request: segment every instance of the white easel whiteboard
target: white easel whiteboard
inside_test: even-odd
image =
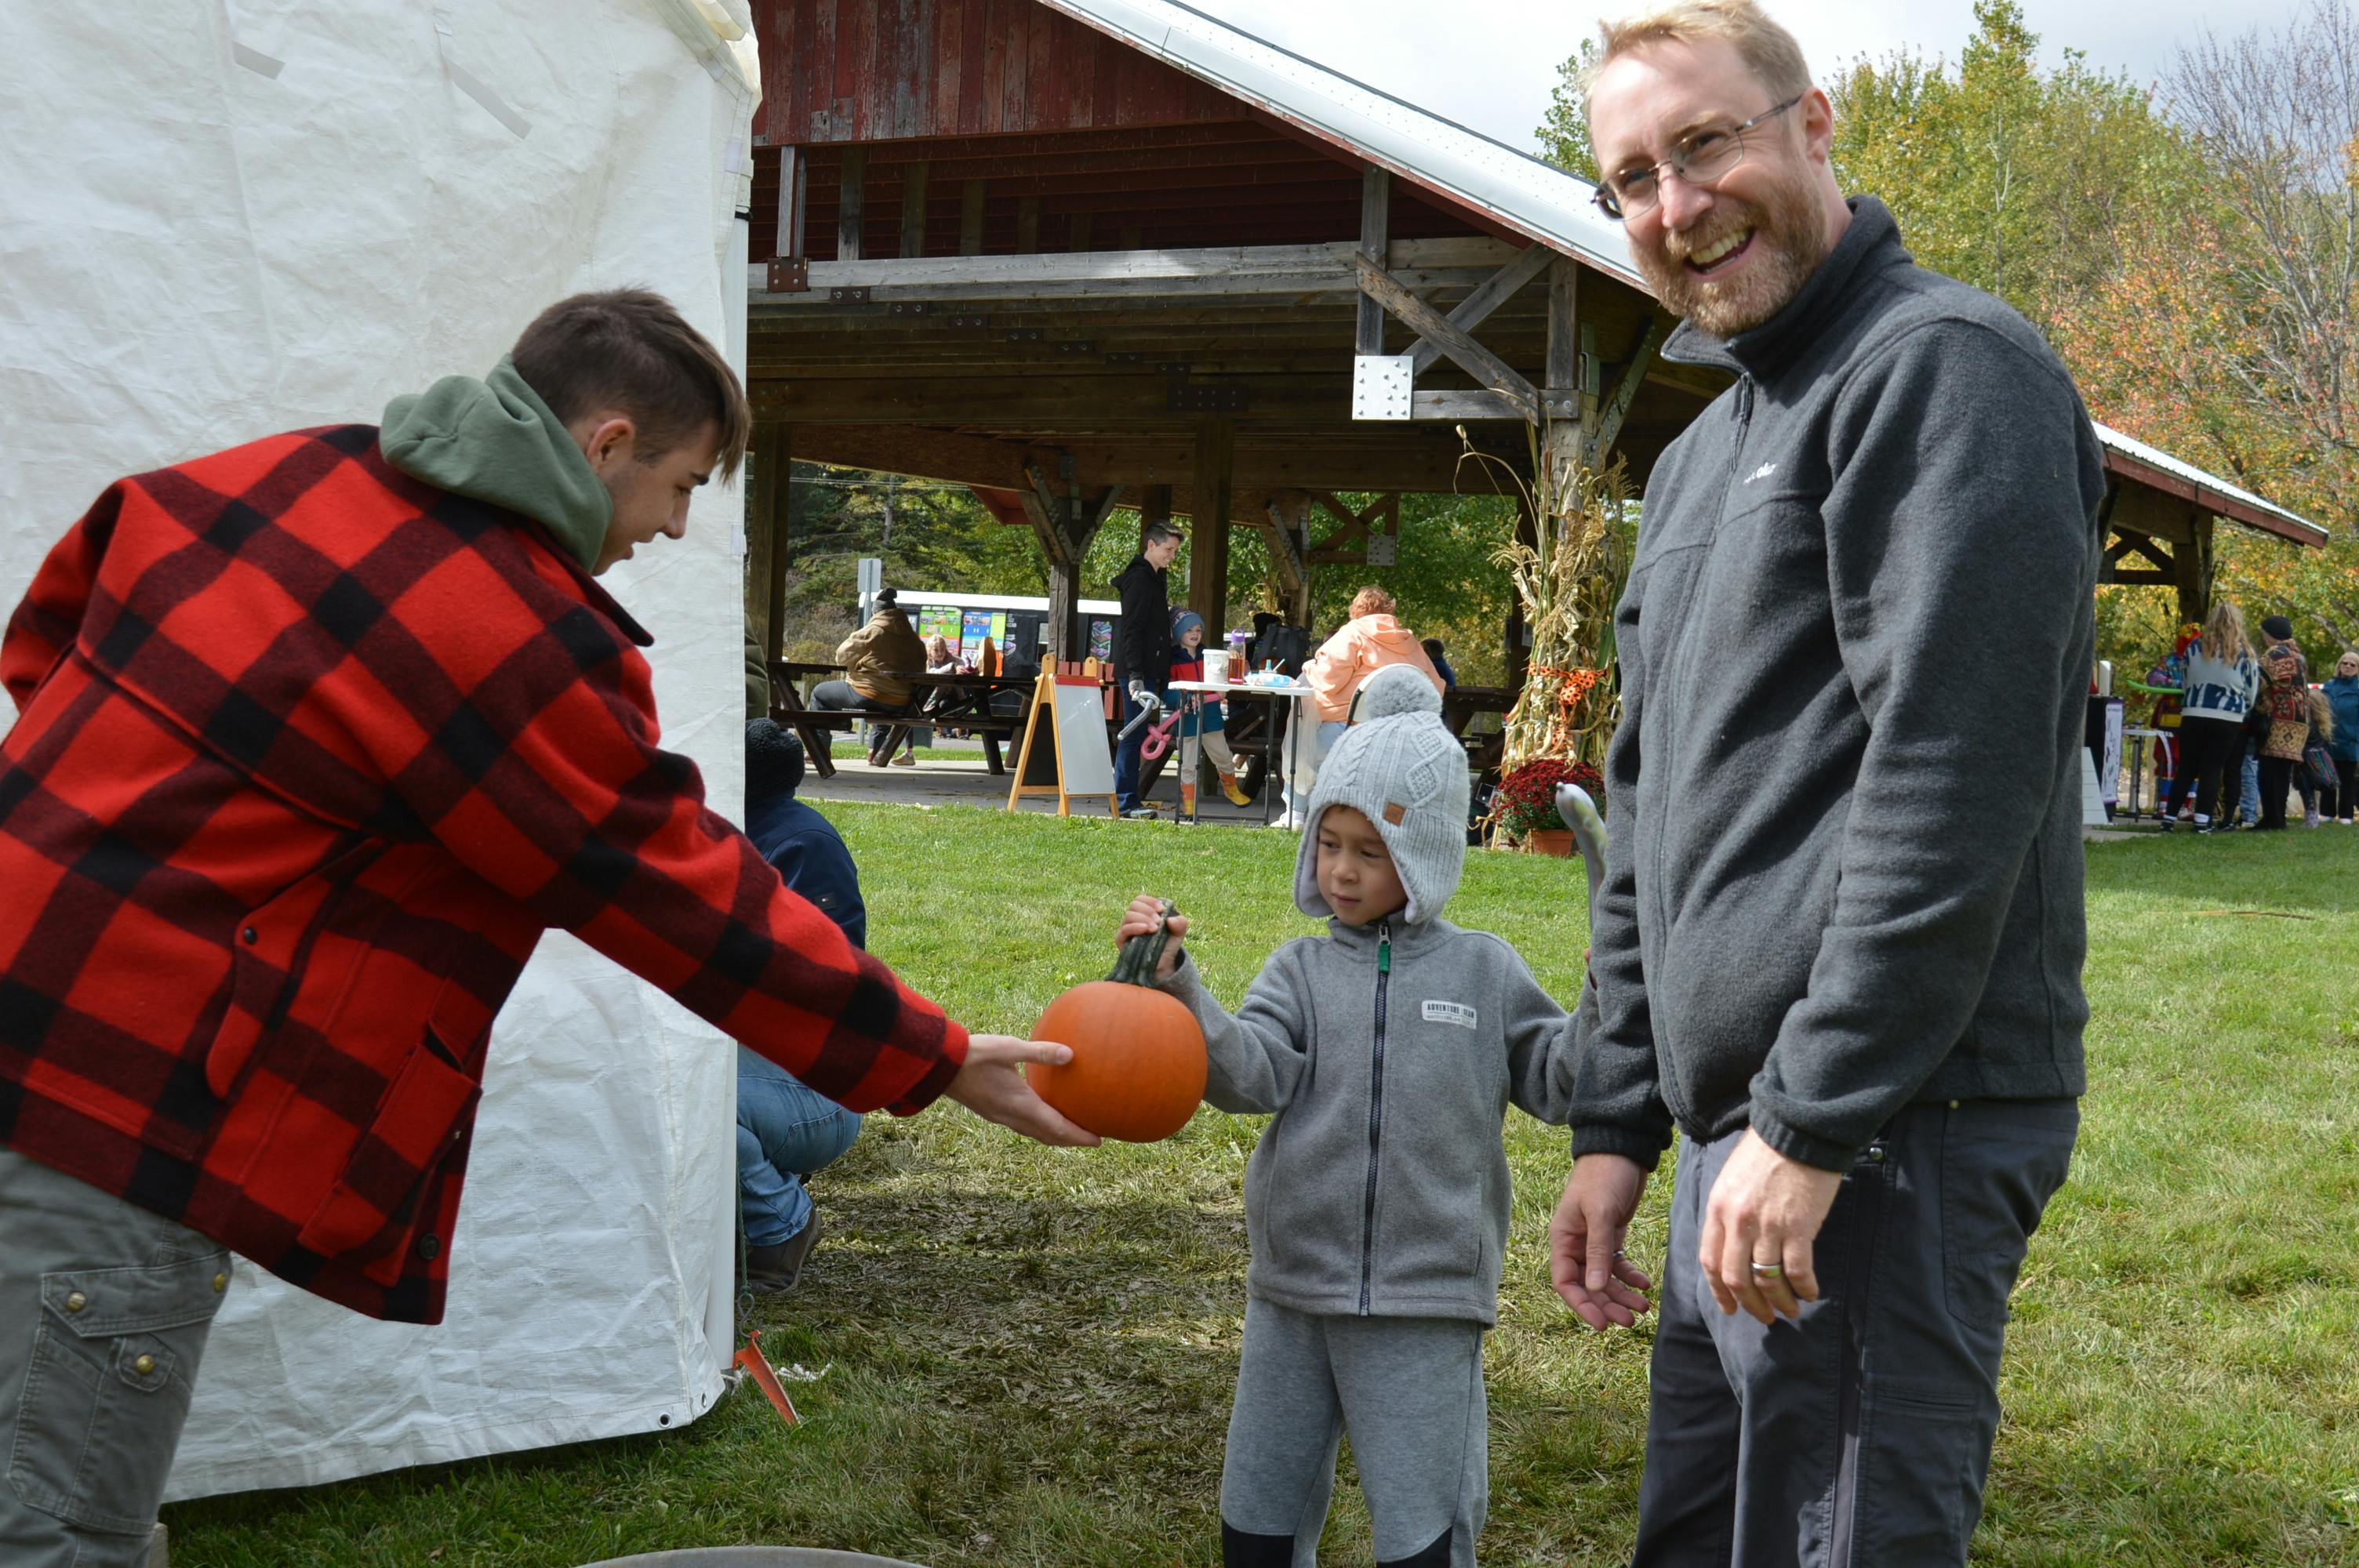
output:
[[[1107,741],[1103,689],[1094,681],[1085,684],[1059,684],[1055,689],[1055,716],[1058,763],[1064,793],[1072,795],[1112,794],[1114,786],[1112,758]]]

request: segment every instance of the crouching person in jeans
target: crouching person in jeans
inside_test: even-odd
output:
[[[805,1184],[808,1178],[842,1156],[856,1141],[864,1119],[812,1090],[775,1063],[741,1045],[738,1052],[736,1141],[745,1255],[741,1288],[761,1294],[794,1290],[805,1262],[821,1237],[821,1224]],[[805,750],[797,735],[764,717],[748,722],[745,741],[745,831],[785,884],[832,919],[853,946],[864,950],[865,914],[852,855],[832,822],[795,797],[805,771]]]
[[[1488,1500],[1483,1336],[1494,1324],[1511,1194],[1501,1134],[1510,1102],[1550,1124],[1569,1119],[1581,1024],[1542,989],[1511,946],[1440,918],[1462,870],[1469,784],[1462,749],[1439,719],[1439,695],[1422,668],[1381,669],[1365,684],[1362,721],[1339,739],[1317,778],[1296,870],[1294,901],[1306,914],[1331,917],[1327,936],[1293,940],[1270,957],[1234,1016],[1218,1004],[1177,942],[1167,948],[1159,983],[1189,1005],[1207,1036],[1210,1103],[1237,1112],[1274,1112],[1247,1167],[1246,1206],[1251,1258],[1243,1351],[1220,1494],[1223,1558],[1229,1568],[1310,1568],[1329,1505],[1340,1438],[1348,1431],[1371,1515],[1379,1568],[1464,1568],[1473,1562]],[[1124,938],[1152,929],[1159,904],[1148,897],[1132,903],[1119,930]],[[1616,1287],[1628,1311],[1643,1310],[1645,1277],[1624,1264]]]

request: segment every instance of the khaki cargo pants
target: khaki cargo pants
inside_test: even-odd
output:
[[[229,1282],[227,1250],[187,1228],[15,1153],[0,1148],[0,1563],[9,1568],[135,1568],[147,1561],[153,1523],[186,1416],[203,1345]]]

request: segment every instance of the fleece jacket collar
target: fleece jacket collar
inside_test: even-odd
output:
[[[404,473],[440,489],[521,514],[542,524],[559,545],[587,572],[595,568],[612,517],[611,497],[571,434],[505,356],[484,379],[448,375],[421,394],[395,397],[384,409],[379,445],[388,463]]]
[[[1912,259],[1901,243],[1897,226],[1887,208],[1875,197],[1851,198],[1852,221],[1832,251],[1783,309],[1760,326],[1723,341],[1684,321],[1665,342],[1662,357],[1680,362],[1712,366],[1769,381],[1821,336],[1828,324],[1841,316],[1866,280],[1889,266],[1910,265]]]

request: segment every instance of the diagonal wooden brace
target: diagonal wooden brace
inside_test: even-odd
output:
[[[1414,296],[1384,268],[1364,255],[1355,255],[1360,289],[1415,332],[1437,344],[1442,352],[1484,387],[1508,397],[1527,420],[1536,424],[1540,420],[1540,398],[1529,381],[1450,321],[1439,310]]]

